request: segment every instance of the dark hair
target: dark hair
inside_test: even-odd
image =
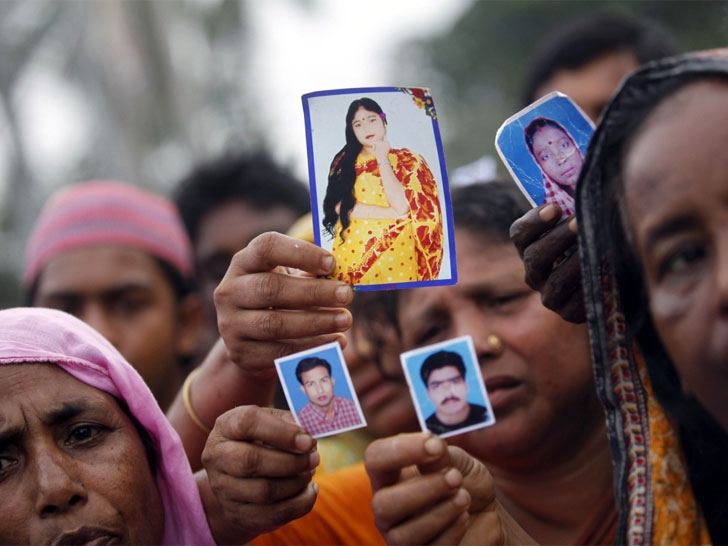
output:
[[[142,444],[144,448],[148,463],[153,474],[156,478],[159,464],[159,458],[154,440],[149,432],[137,419],[132,413],[128,405],[123,399],[113,396],[114,400],[125,415],[129,418],[140,438]]]
[[[449,366],[452,366],[457,368],[461,376],[465,378],[466,370],[464,362],[460,354],[450,351],[441,350],[430,355],[424,360],[420,371],[420,375],[426,387],[430,376],[433,371]]]
[[[532,208],[514,182],[497,180],[490,182],[482,182],[451,188],[451,199],[452,215],[456,231],[461,228],[483,239],[511,244],[510,229],[511,224]],[[376,321],[389,321],[399,331],[397,319],[399,294],[403,291],[384,291],[376,293],[376,300],[360,308],[365,320]]]
[[[507,181],[494,181],[453,188],[451,192],[451,198],[453,218],[456,230],[460,228],[481,236],[510,242],[510,227],[513,222],[525,214],[531,207],[526,198],[517,187],[515,183]]]
[[[346,144],[336,155],[331,164],[329,171],[327,190],[323,203],[323,227],[333,237],[337,236],[334,232],[337,220],[341,220],[342,229],[339,235],[343,238],[343,233],[349,225],[349,213],[356,203],[354,192],[356,177],[355,162],[363,147],[354,134],[352,123],[354,117],[359,108],[379,114],[386,126],[386,119],[383,111],[377,102],[367,97],[363,97],[352,102],[349,107],[346,116],[345,138]],[[334,208],[340,203],[340,212],[338,214]]]
[[[663,27],[652,21],[642,21],[623,14],[596,11],[570,20],[558,27],[542,41],[531,61],[522,99],[524,105],[528,105],[535,100],[538,88],[558,71],[563,69],[570,70],[578,69],[605,54],[625,50],[633,53],[640,64],[652,60],[672,55],[678,52],[677,44],[673,36]]]
[[[306,186],[287,171],[275,163],[268,154],[261,152],[250,154],[240,154],[228,155],[198,166],[177,185],[173,197],[191,241],[195,242],[201,221],[209,212],[235,200],[244,201],[261,210],[268,210],[278,206],[288,208],[299,217],[310,211],[310,199]]]
[[[724,462],[728,448],[728,435],[697,400],[684,394],[680,376],[658,335],[649,310],[649,301],[643,269],[634,247],[626,215],[622,174],[625,156],[635,136],[647,117],[659,103],[685,85],[695,81],[701,76],[692,76],[649,83],[635,90],[634,100],[610,117],[611,134],[601,153],[603,157],[614,158],[604,162],[604,178],[606,182],[603,196],[604,218],[608,218],[609,248],[614,260],[615,274],[620,300],[626,321],[644,355],[649,377],[658,400],[669,416],[676,422],[681,446],[685,455],[691,484],[706,519],[713,543],[722,544],[728,542],[728,500],[723,489],[728,481],[728,465]]]
[[[331,366],[327,360],[317,357],[308,357],[301,360],[296,367],[295,374],[299,382],[303,385],[302,374],[315,368],[321,366],[325,368],[331,376]]]
[[[524,129],[524,135],[526,143],[530,153],[533,155],[533,140],[537,131],[546,127],[552,127],[561,131],[574,143],[574,140],[565,128],[560,124],[554,120],[542,117],[539,117],[532,120]]]

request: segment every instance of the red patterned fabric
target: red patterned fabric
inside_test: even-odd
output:
[[[383,229],[378,229],[366,238],[355,234],[357,227],[366,220],[352,217],[350,226],[343,233],[345,240],[351,244],[353,257],[344,249],[339,236],[341,225],[337,224],[333,251],[339,268],[335,273],[336,277],[352,284],[432,280],[438,278],[442,260],[443,246],[442,218],[437,183],[424,158],[418,154],[407,149],[391,149],[389,155],[394,174],[404,187],[410,210],[408,217],[389,219]],[[390,281],[384,278],[372,279],[370,273],[385,253],[393,251],[396,244],[402,244],[402,238],[406,237],[411,233],[416,269],[413,275]],[[358,200],[360,191],[374,180],[381,186],[379,168],[375,157],[357,161],[356,170],[357,180],[355,190]]]
[[[304,406],[298,414],[301,426],[312,435],[316,436],[345,430],[363,424],[361,416],[355,403],[351,400],[345,397],[335,396],[332,402],[335,408],[334,419],[330,423],[327,419],[325,414],[310,402]]]
[[[570,195],[558,184],[545,175],[543,176],[544,186],[544,203],[555,203],[561,208],[562,214],[562,218],[564,219],[568,216],[575,214],[575,199]]]

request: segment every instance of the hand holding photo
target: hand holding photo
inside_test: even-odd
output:
[[[455,257],[448,185],[436,111],[428,89],[383,87],[321,91],[302,96],[305,116],[315,243],[333,253],[337,265],[332,277],[364,290],[401,288],[431,284],[452,284],[456,282]]]
[[[495,420],[473,345],[471,336],[464,336],[406,352],[401,355],[401,360],[420,423],[423,431],[429,431],[443,438],[466,432],[494,424]]]
[[[339,343],[334,342],[275,360],[274,362],[289,406],[298,424],[314,437],[322,437],[366,426],[366,422],[351,382]]]
[[[548,202],[558,204],[562,211],[562,220],[575,213],[575,192],[585,152],[594,129],[592,122],[571,99],[562,93],[554,92],[545,96],[506,120],[496,133],[496,149],[512,176],[533,206]]]

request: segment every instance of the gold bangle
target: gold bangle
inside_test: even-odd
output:
[[[194,378],[199,371],[198,367],[189,373],[183,385],[183,399],[185,408],[189,416],[192,420],[199,428],[202,431],[207,435],[209,435],[211,431],[198,416],[192,407],[190,393],[191,395],[191,388]]]

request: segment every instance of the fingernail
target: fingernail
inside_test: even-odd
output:
[[[336,327],[340,330],[345,330],[350,327],[351,319],[350,315],[347,311],[343,311],[336,314],[335,321]]]
[[[323,258],[321,263],[322,267],[325,272],[330,272],[334,269],[335,263],[334,257],[330,255],[328,255]]]
[[[577,219],[574,217],[569,221],[568,228],[572,233],[576,234],[578,231]]]
[[[457,506],[463,507],[467,505],[469,501],[468,494],[464,488],[460,488],[457,492],[453,498],[453,503]]]
[[[350,286],[345,284],[338,287],[335,292],[335,296],[337,300],[341,303],[347,303],[350,301],[352,290]]]
[[[451,468],[445,473],[444,477],[447,484],[451,487],[458,487],[461,483],[462,477],[459,471],[455,468]]]
[[[320,454],[317,452],[312,452],[309,457],[309,470],[313,470],[319,465],[320,461]]]
[[[554,204],[549,204],[543,208],[538,212],[539,216],[543,221],[548,222],[552,220],[557,216],[557,210]]]
[[[424,444],[424,448],[425,452],[429,455],[436,456],[441,454],[443,450],[443,442],[439,438],[435,437],[430,437]]]
[[[313,443],[313,439],[310,435],[306,434],[297,434],[294,441],[297,449],[303,452],[309,451],[312,447]]]

